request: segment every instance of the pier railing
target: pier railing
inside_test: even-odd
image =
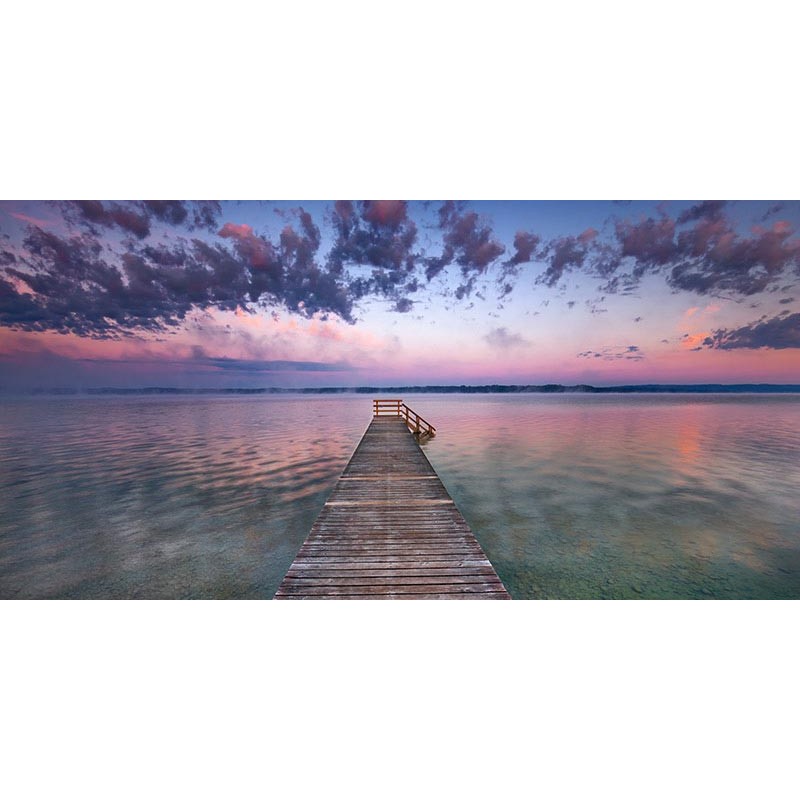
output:
[[[409,429],[417,436],[434,436],[436,431],[432,425],[410,408],[400,399],[374,399],[373,404],[374,416],[396,416],[404,419]]]

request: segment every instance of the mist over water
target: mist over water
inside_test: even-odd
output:
[[[743,598],[800,597],[800,395],[750,395],[408,395],[407,403],[437,427],[437,436],[423,447],[514,598]],[[0,404],[0,597],[272,597],[372,415],[369,396],[46,397],[3,400]]]

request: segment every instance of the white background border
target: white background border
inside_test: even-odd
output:
[[[4,8],[0,61],[3,77],[0,196],[4,199],[107,198],[324,199],[342,196],[488,199],[797,198],[796,14],[788,3],[542,3],[347,2],[291,4],[140,2],[134,4],[30,2]],[[429,603],[5,602],[1,603],[3,707],[0,731],[4,795],[13,798],[328,796],[369,797],[775,797],[793,788],[798,707],[796,602],[619,602]]]

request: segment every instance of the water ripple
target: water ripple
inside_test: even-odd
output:
[[[800,597],[800,396],[444,396],[426,395],[408,399],[414,408],[437,425],[438,435],[423,446],[514,597]],[[306,397],[203,397],[43,398],[1,402],[0,429],[0,597],[271,597],[370,419],[370,401],[364,396]]]

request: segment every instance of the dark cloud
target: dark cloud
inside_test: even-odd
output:
[[[514,253],[506,263],[509,264],[525,264],[532,260],[534,254],[542,239],[534,233],[523,231],[517,231],[514,235]]]
[[[181,225],[185,223],[188,217],[188,211],[186,206],[182,201],[166,200],[147,200],[143,202],[144,207],[157,219],[171,225]]]
[[[504,263],[515,266],[532,261],[536,250],[541,242],[541,237],[532,232],[518,231],[515,235],[513,244],[514,248],[514,254]]]
[[[330,216],[336,235],[329,257],[330,265],[339,270],[348,265],[365,265],[391,271],[413,272],[417,256],[414,251],[417,235],[417,226],[408,214],[407,202],[403,201],[337,201]]]
[[[280,301],[290,310],[309,316],[319,312],[324,318],[333,313],[348,321],[352,321],[352,310],[353,298],[349,287],[331,269],[322,269],[315,260],[321,239],[320,231],[309,213],[299,209],[300,232],[296,231],[290,224],[281,231],[279,248],[283,279],[280,296],[275,299]]]
[[[631,258],[634,263],[634,274],[641,274],[649,267],[660,267],[673,261],[679,253],[674,240],[675,230],[675,221],[665,216],[657,219],[648,218],[634,224],[626,220],[616,221],[615,234],[619,249],[619,255],[623,258]]]
[[[256,235],[246,226],[225,226],[220,232],[222,243],[195,239],[172,246],[128,244],[123,252],[111,258],[98,238],[89,232],[63,237],[31,225],[23,242],[25,256],[18,259],[14,267],[5,267],[0,314],[2,324],[26,330],[53,330],[98,338],[116,338],[137,331],[160,331],[179,325],[193,309],[233,310],[254,303],[282,307],[305,316],[335,314],[351,322],[353,300],[345,283],[315,262],[321,236],[310,215],[299,209],[297,228],[286,224],[276,245]],[[89,206],[88,213],[96,217],[101,212]],[[231,239],[233,247],[225,246],[224,239]]]
[[[784,208],[785,204],[780,202],[770,205],[764,213],[761,218],[762,222],[766,221],[769,217],[781,212]]]
[[[680,214],[677,218],[677,223],[682,224],[703,219],[707,219],[712,220],[721,218],[724,209],[728,201],[703,201],[691,207]]]
[[[668,283],[675,288],[692,291],[701,294],[728,292],[747,296],[763,291],[780,278],[789,267],[800,267],[800,239],[792,239],[793,231],[787,223],[777,222],[769,229],[755,229],[749,237],[738,236],[728,221],[721,217],[713,220],[700,220],[695,227],[680,234],[677,241],[681,259],[667,274]]]
[[[0,324],[5,326],[23,329],[32,329],[38,326],[45,326],[49,318],[45,309],[35,302],[31,294],[20,292],[7,280],[0,278]]]
[[[785,311],[772,318],[763,317],[757,321],[735,329],[721,329],[715,331],[702,342],[705,347],[724,350],[739,349],[793,349],[800,348],[800,313],[791,313]]]
[[[537,278],[537,283],[542,283],[551,287],[560,281],[565,271],[572,268],[581,268],[587,258],[592,239],[582,236],[567,236],[550,241],[543,250],[543,255],[549,264],[544,273]]]
[[[216,201],[198,201],[156,200],[116,202],[89,200],[56,202],[69,224],[80,227],[96,235],[100,228],[118,229],[141,240],[150,236],[153,221],[169,226],[180,226],[189,230],[204,229],[212,231],[217,228],[222,206]]]
[[[226,357],[213,357],[201,355],[195,357],[194,361],[220,370],[244,372],[283,372],[290,371],[313,372],[350,371],[354,368],[345,362],[317,362],[303,361],[238,359]]]
[[[544,268],[534,282],[553,288],[574,272],[600,279],[599,294],[585,303],[591,313],[603,313],[604,294],[634,294],[645,275],[662,275],[672,289],[737,298],[768,291],[794,291],[800,271],[800,240],[788,222],[780,220],[744,232],[730,219],[725,201],[702,201],[670,217],[664,206],[652,217],[608,220],[602,228],[546,240],[533,231],[516,231],[508,258],[490,223],[459,201],[439,205],[437,228],[442,240],[439,254],[424,247],[405,201],[339,201],[327,217],[334,236],[328,255],[320,255],[322,236],[315,220],[301,208],[282,212],[283,227],[278,236],[257,232],[250,225],[222,220],[219,202],[155,200],[126,202],[85,200],[56,203],[68,227],[65,235],[58,226],[42,227],[32,217],[23,242],[0,249],[0,277],[3,281],[0,324],[108,337],[178,326],[193,309],[252,309],[252,304],[285,309],[307,316],[332,314],[353,323],[353,310],[361,299],[380,298],[396,313],[411,312],[423,270],[428,281],[448,270],[449,296],[459,300],[480,295],[478,281],[489,274],[496,282],[500,299],[513,295],[522,264],[541,261]],[[191,235],[197,228],[209,229],[215,236]],[[797,292],[779,302],[788,305]],[[103,237],[109,229],[119,235]]]
[[[477,278],[486,272],[487,268],[505,252],[505,248],[495,237],[491,226],[475,212],[466,211],[463,204],[452,201],[448,201],[439,208],[439,227],[443,235],[443,250],[439,256],[426,258],[426,276],[429,281],[452,263],[457,264],[461,269],[462,282],[457,288],[455,294],[458,299],[469,296],[474,288]]]
[[[399,299],[395,302],[393,310],[399,313],[406,313],[410,312],[413,308],[414,304],[410,299],[404,297]]]
[[[746,296],[773,288],[790,273],[800,274],[800,241],[787,221],[776,221],[770,228],[756,227],[747,234],[739,233],[726,215],[727,202],[723,201],[704,201],[684,210],[674,220],[661,209],[657,216],[635,220],[615,219],[611,236],[601,237],[595,229],[589,229],[580,235],[559,237],[539,244],[535,257],[544,259],[548,266],[536,281],[552,288],[573,270],[604,279],[600,292],[633,295],[645,274],[663,274],[671,288],[701,294],[724,294]],[[503,276],[503,296],[509,293],[510,279],[516,275],[515,265],[510,258]]]
[[[218,226],[218,222],[222,212],[221,204],[217,201],[206,200],[189,202],[191,214],[192,224],[189,228],[198,229],[204,229],[210,231],[214,231]]]
[[[623,360],[643,360],[645,356],[641,351],[639,347],[634,345],[626,346],[607,346],[594,350],[588,350],[578,353],[576,357],[580,358],[595,359],[599,358],[606,361]]]
[[[103,202],[78,200],[65,202],[61,204],[68,221],[81,225],[96,234],[97,226],[108,228],[118,228],[141,239],[150,235],[150,217],[142,204],[136,203],[123,204],[114,202],[104,204]]]
[[[350,282],[351,295],[356,299],[370,295],[395,299],[395,311],[409,310],[411,301],[405,295],[418,289],[414,274],[419,256],[416,250],[418,231],[415,222],[409,217],[407,201],[337,201],[330,217],[336,236],[328,258],[328,267],[332,274],[341,275],[346,267],[371,267],[370,275],[356,275]]]
[[[499,294],[501,298],[513,292],[513,281],[519,274],[521,264],[532,262],[538,256],[537,249],[542,241],[540,236],[532,232],[516,231],[513,243],[514,251],[511,257],[503,262],[500,273],[497,278],[497,283],[499,287]]]
[[[180,359],[142,358],[108,358],[86,357],[75,359],[81,363],[103,365],[131,365],[136,364],[173,366],[177,368],[198,367],[215,371],[249,373],[272,372],[318,372],[351,371],[359,369],[346,362],[320,362],[308,361],[251,359],[209,355],[204,347],[196,345],[191,348],[190,358]]]

